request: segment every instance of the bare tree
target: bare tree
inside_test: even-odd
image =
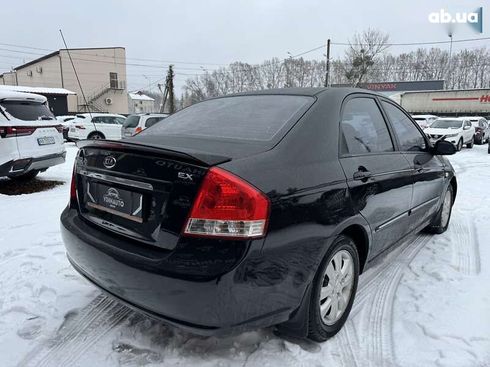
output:
[[[387,43],[388,43],[389,36],[377,30],[369,29],[359,34],[357,32],[350,43],[349,49],[346,52],[345,63],[350,66],[346,71],[345,76],[353,86],[358,86],[368,74],[370,70],[375,64],[381,53],[385,51],[389,47]]]

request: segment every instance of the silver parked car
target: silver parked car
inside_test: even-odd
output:
[[[168,116],[168,114],[162,113],[148,113],[144,114],[133,114],[128,116],[121,129],[123,139],[124,138],[130,137],[153,125],[162,120]]]

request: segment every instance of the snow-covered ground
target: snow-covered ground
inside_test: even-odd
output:
[[[323,344],[286,340],[276,337],[269,328],[222,339],[198,337],[166,326],[134,312],[106,297],[80,277],[69,265],[59,233],[59,215],[68,201],[71,171],[76,148],[69,144],[67,164],[55,167],[40,175],[42,179],[63,180],[66,184],[45,192],[19,196],[0,195],[0,366],[129,366],[152,365],[177,366],[402,366],[490,366],[490,157],[485,146],[475,146],[472,150],[466,149],[450,158],[457,172],[459,183],[459,193],[448,232],[440,236],[416,235],[360,277],[360,287],[351,315],[343,330],[335,337]]]

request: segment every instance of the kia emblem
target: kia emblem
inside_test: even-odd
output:
[[[103,163],[104,167],[108,168],[109,169],[113,168],[116,164],[117,161],[116,161],[115,157],[109,155],[104,158]]]

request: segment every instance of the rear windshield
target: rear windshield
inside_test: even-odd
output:
[[[460,128],[462,125],[462,121],[460,120],[437,120],[430,126],[433,128]]]
[[[139,122],[140,116],[138,115],[132,115],[128,116],[123,124],[123,127],[128,128],[133,128],[137,127]]]
[[[286,95],[257,95],[255,96],[237,96],[214,99],[195,104],[166,118],[164,123],[155,125],[152,129],[143,131],[140,135],[155,134],[190,137],[207,138],[230,139],[257,141],[269,141],[290,121],[297,119],[314,101],[313,97]]]
[[[55,119],[54,115],[51,112],[45,103],[34,102],[28,101],[2,101],[0,103],[3,108],[12,116],[17,119],[28,121],[43,120],[51,120]]]

